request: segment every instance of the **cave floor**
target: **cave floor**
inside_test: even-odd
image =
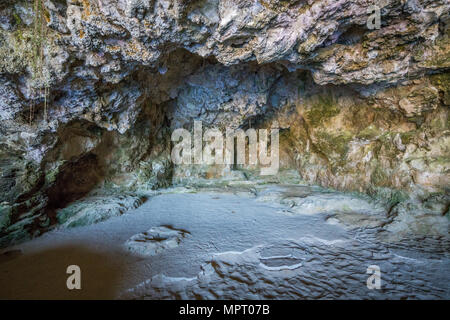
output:
[[[422,238],[406,241],[388,240],[382,229],[384,214],[379,207],[339,193],[319,193],[280,186],[265,186],[256,193],[246,192],[223,192],[219,190],[205,190],[198,192],[168,192],[152,197],[140,207],[100,223],[68,229],[56,229],[28,242],[8,248],[8,254],[0,256],[0,299],[102,299],[113,298],[136,299],[218,299],[314,299],[318,298],[383,299],[450,298],[450,260],[447,241],[431,238]],[[68,265],[78,265],[81,269],[81,290],[68,290],[66,285]],[[367,289],[368,266],[378,266],[381,274],[381,289]],[[344,203],[345,210],[333,208],[333,204]]]

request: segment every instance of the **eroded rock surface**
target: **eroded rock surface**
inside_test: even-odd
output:
[[[124,297],[142,299],[148,298],[183,299],[359,299],[363,297],[375,299],[430,299],[443,298],[449,295],[448,286],[440,281],[439,276],[432,275],[434,270],[444,270],[449,265],[443,266],[438,255],[426,262],[432,265],[424,266],[425,262],[420,259],[402,256],[375,243],[335,241],[331,242],[315,238],[302,238],[249,249],[243,252],[228,252],[217,254],[208,264],[204,265],[198,276],[191,279],[175,278],[159,275],[130,290]],[[365,284],[368,277],[365,273],[368,265],[378,265],[382,271],[382,290],[368,290]]]
[[[180,243],[189,233],[188,231],[174,228],[169,226],[161,226],[152,228],[147,231],[133,236],[128,240],[126,241],[125,246],[128,251],[145,256],[152,256],[162,252],[163,250],[177,247]]]
[[[243,186],[228,192],[206,189],[174,190],[153,197],[129,214],[119,215],[105,221],[72,229],[53,230],[38,238],[8,249],[11,253],[20,250],[22,254],[0,254],[0,297],[9,299],[18,298],[101,298],[160,299],[186,298],[195,299],[300,299],[345,299],[449,299],[449,288],[450,246],[448,235],[410,234],[406,237],[398,237],[399,232],[391,232],[384,226],[352,221],[358,206],[353,207],[350,200],[348,210],[339,213],[340,223],[329,223],[329,212],[284,214],[291,207],[274,199],[270,201],[258,201],[258,195],[242,194]],[[83,289],[75,293],[65,289],[66,273],[57,271],[67,267],[68,260],[72,263],[78,262],[83,269]],[[379,266],[381,274],[381,289],[367,289],[368,266]],[[329,196],[359,199],[357,195],[328,192]],[[283,188],[285,194],[298,194],[300,187]],[[324,191],[314,187],[309,196],[323,196]],[[377,220],[381,216],[368,212],[360,215]],[[123,244],[132,242],[132,252]],[[270,185],[262,188],[278,188]],[[83,267],[90,261],[89,268]]]
[[[415,198],[420,207],[437,199],[442,216],[448,215],[449,157],[449,2],[444,0],[388,0],[378,3],[381,10],[381,29],[367,29],[369,1],[324,0],[276,1],[207,0],[202,1],[160,0],[44,0],[45,38],[36,38],[32,4],[28,1],[7,1],[0,5],[0,246],[39,235],[58,223],[57,211],[90,193],[93,189],[105,187],[137,193],[168,186],[173,182],[236,175],[227,168],[175,168],[170,161],[170,132],[181,125],[190,128],[194,119],[221,128],[268,127],[277,121],[281,130],[281,166],[299,172],[303,181],[337,189],[382,194],[388,189],[402,190]],[[42,60],[39,67],[33,53],[37,42],[41,42]],[[395,209],[396,199],[389,215],[401,215],[409,210]]]

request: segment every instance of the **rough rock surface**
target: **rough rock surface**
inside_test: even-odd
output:
[[[448,296],[448,289],[444,284],[431,280],[432,276],[423,266],[421,262],[394,253],[376,242],[348,241],[327,241],[323,239],[306,237],[294,240],[286,240],[282,242],[251,248],[242,252],[226,252],[215,255],[208,264],[202,265],[202,270],[197,277],[188,279],[158,275],[130,290],[123,298],[152,299],[156,298],[167,299],[314,299],[360,299],[364,297],[372,299],[436,299]],[[368,277],[364,272],[368,265],[378,265],[383,272],[383,290],[368,291],[364,284]],[[432,269],[440,267],[441,262],[431,259]]]
[[[206,189],[177,189],[151,198],[138,208],[100,223],[69,229],[53,230],[36,239],[8,248],[4,254],[0,253],[0,298],[59,299],[125,298],[130,299],[211,299],[280,298],[332,299],[448,299],[450,295],[449,281],[450,255],[450,242],[448,237],[428,234],[397,239],[397,232],[391,232],[384,227],[365,223],[362,219],[354,221],[354,212],[361,208],[360,196],[322,190],[316,187],[267,185],[257,187],[256,194],[242,192],[243,187],[233,188],[227,191]],[[154,249],[155,236],[164,232],[163,239],[175,229],[191,233],[175,246],[158,251],[154,256],[130,252],[124,244],[131,238],[144,241],[147,236],[151,241],[140,242],[146,248]],[[282,193],[301,196],[306,191],[316,200],[314,213],[309,205],[309,213],[284,214],[290,207],[287,203],[281,204]],[[320,209],[320,197],[325,193],[347,203],[349,208],[339,213],[339,223],[330,223],[330,215]],[[62,270],[75,263],[82,268],[82,290],[66,290],[67,275]],[[381,275],[380,289],[368,289],[367,281],[371,275],[366,272],[370,265],[379,266]],[[280,197],[269,201],[258,201],[266,188],[279,191]],[[375,221],[382,220],[381,216],[368,211],[360,215]],[[366,206],[380,209],[380,205],[365,198]],[[154,230],[146,236],[140,233],[146,230]],[[160,226],[170,226],[170,231]]]
[[[33,30],[34,11],[30,2],[6,0],[0,7],[0,245],[39,235],[57,223],[57,212],[97,188],[103,187],[136,192],[168,186],[179,176],[185,176],[186,168],[174,168],[169,160],[170,130],[180,126],[190,127],[194,118],[221,127],[265,127],[277,120],[281,129],[281,159],[283,167],[297,170],[304,181],[338,189],[385,195],[393,203],[389,215],[409,218],[408,207],[396,208],[399,198],[392,188],[411,194],[420,207],[441,215],[448,215],[449,157],[449,20],[450,4],[445,0],[387,0],[381,3],[381,29],[369,30],[366,25],[370,1],[322,0],[279,1],[271,0],[246,1],[220,0],[44,0],[45,39],[37,40]],[[38,75],[32,48],[37,41],[42,41],[42,71]],[[206,178],[223,175],[221,168],[206,168],[194,177]]]
[[[125,246],[127,249],[129,251],[140,255],[149,256],[155,255],[166,249],[174,248],[178,246],[184,237],[190,233],[188,231],[182,230],[177,229],[170,226],[161,226],[152,228],[145,232],[140,233],[133,236],[128,240],[126,241]]]

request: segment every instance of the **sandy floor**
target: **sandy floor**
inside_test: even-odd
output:
[[[450,259],[447,250],[433,250],[443,243],[422,241],[421,245],[388,244],[377,241],[377,227],[345,227],[323,212],[315,214],[289,210],[290,206],[264,197],[212,192],[195,193],[168,193],[153,197],[140,207],[125,214],[94,225],[69,229],[54,230],[32,241],[7,249],[9,253],[0,255],[0,298],[13,299],[130,298],[201,298],[206,299],[223,298],[450,298]],[[81,266],[82,290],[69,291],[66,287],[66,268],[70,265]],[[374,264],[381,267],[382,290],[370,290],[366,287],[367,267]],[[134,235],[133,241],[126,242]],[[350,201],[350,205],[360,205]]]

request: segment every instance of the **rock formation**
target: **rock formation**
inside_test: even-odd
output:
[[[38,235],[55,225],[69,221],[80,199],[95,192],[94,205],[117,194],[129,197],[112,209],[117,213],[142,203],[146,191],[198,178],[221,178],[230,173],[222,168],[176,168],[170,160],[170,135],[173,129],[192,126],[193,120],[223,128],[267,127],[276,122],[280,125],[281,169],[298,172],[303,182],[346,191],[364,192],[386,200],[388,216],[407,215],[410,209],[441,216],[449,214],[450,159],[449,112],[450,101],[449,2],[445,0],[387,0],[378,3],[368,0],[251,0],[45,0],[27,1],[5,0],[0,3],[0,246]],[[380,29],[369,29],[367,23],[372,5],[380,6]],[[404,201],[414,198],[414,207]]]

